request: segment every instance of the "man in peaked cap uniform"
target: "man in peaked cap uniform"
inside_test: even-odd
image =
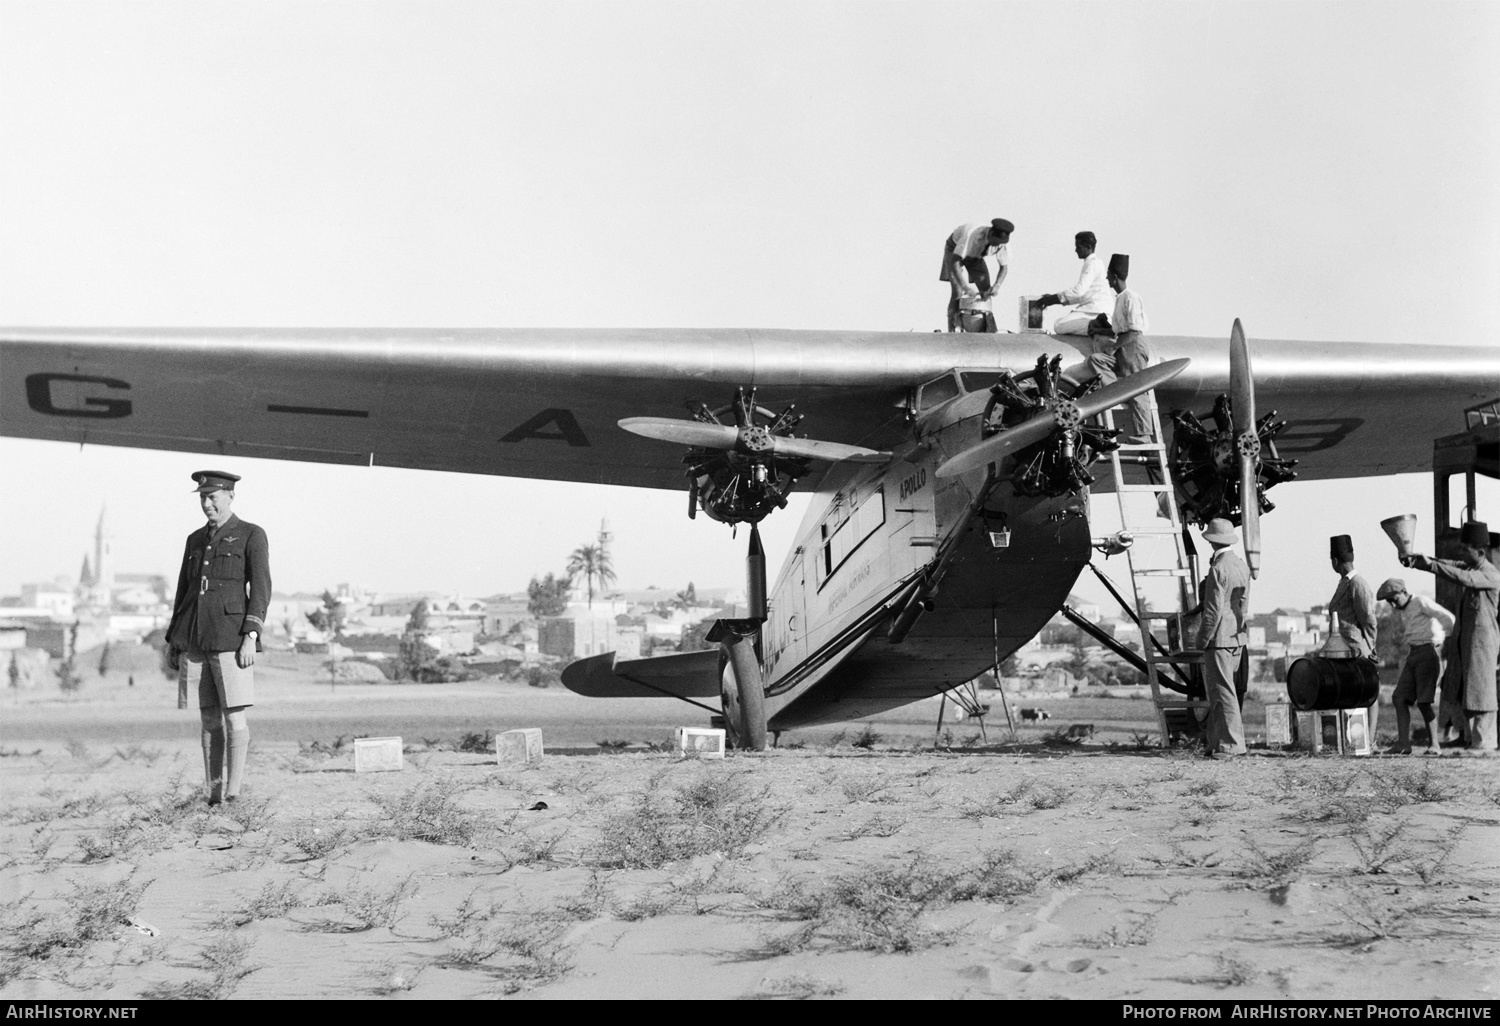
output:
[[[1144,333],[1148,327],[1143,303],[1138,293],[1128,287],[1129,255],[1112,254],[1107,269],[1107,283],[1117,293],[1112,315],[1098,314],[1087,329],[1093,341],[1093,353],[1088,362],[1105,386],[1124,376],[1144,370],[1154,357]],[[1132,428],[1126,442],[1142,443],[1154,440],[1147,392],[1130,400]]]
[[[1411,708],[1414,704],[1421,715],[1429,735],[1428,752],[1437,755],[1440,743],[1432,730],[1435,716],[1433,707],[1441,665],[1437,645],[1446,631],[1451,631],[1455,621],[1451,613],[1426,596],[1410,594],[1401,579],[1392,578],[1384,582],[1376,592],[1377,599],[1390,602],[1392,608],[1396,648],[1406,650],[1392,700],[1396,715],[1398,735],[1395,752],[1408,755],[1412,749],[1411,730]]]
[[[947,331],[952,332],[961,328],[961,307],[989,303],[1008,274],[1008,241],[1015,227],[1008,220],[997,218],[986,224],[982,222],[960,225],[945,239],[943,261],[939,280],[950,283],[950,299],[947,311]],[[984,261],[987,257],[996,260],[998,267],[993,282],[989,281],[990,273]],[[997,330],[992,312],[985,319],[985,330],[993,334]],[[988,306],[980,306],[981,313],[987,311]]]
[[[1500,571],[1488,559],[1491,539],[1486,523],[1470,522],[1462,526],[1460,540],[1464,556],[1462,561],[1434,559],[1417,553],[1402,557],[1403,564],[1455,581],[1463,586],[1455,633],[1461,703],[1469,723],[1469,751],[1487,755],[1495,753],[1497,703],[1496,674],[1500,653]]]
[[[1249,567],[1233,548],[1239,537],[1228,519],[1217,518],[1210,521],[1202,534],[1213,548],[1208,574],[1203,581],[1198,647],[1204,651],[1204,676],[1209,706],[1205,729],[1205,751],[1209,758],[1227,758],[1245,753],[1244,733],[1235,677],[1248,644],[1248,601],[1251,579]]]
[[[188,536],[167,636],[170,666],[178,670],[182,658],[203,664],[198,687],[204,759],[209,805],[235,800],[241,788],[249,738],[245,709],[254,703],[253,670],[271,594],[267,538],[261,527],[242,521],[231,512],[237,475],[211,470],[192,474],[207,524]]]

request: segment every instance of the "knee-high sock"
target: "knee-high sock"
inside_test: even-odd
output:
[[[204,760],[205,777],[210,799],[217,800],[222,797],[225,748],[225,732],[221,708],[217,707],[200,709],[202,732],[201,736]]]
[[[248,720],[243,706],[229,710],[227,714],[228,755],[227,778],[224,792],[226,797],[236,797],[239,793],[248,752],[249,737]]]

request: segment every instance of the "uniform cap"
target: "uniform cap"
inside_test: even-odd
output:
[[[1127,278],[1129,273],[1129,255],[1123,254],[1113,254],[1110,259],[1107,270],[1110,273],[1122,278]]]
[[[1330,538],[1330,558],[1341,561],[1354,560],[1354,550],[1351,537],[1347,535],[1341,535]]]
[[[239,475],[216,470],[205,470],[196,472],[191,475],[197,486],[194,490],[201,494],[220,490],[233,490],[235,483],[241,479]]]
[[[1214,518],[1208,522],[1203,532],[1203,537],[1210,542],[1225,545],[1232,544],[1239,539],[1233,524],[1226,518]]]
[[[991,221],[991,233],[1014,232],[1014,225],[1008,220],[1001,218],[996,218]]]
[[[1490,534],[1486,523],[1474,521],[1469,521],[1462,526],[1460,538],[1461,544],[1479,547],[1488,547]]]
[[[1379,600],[1389,599],[1398,594],[1405,593],[1407,590],[1404,580],[1393,578],[1385,581],[1377,590],[1376,597]]]

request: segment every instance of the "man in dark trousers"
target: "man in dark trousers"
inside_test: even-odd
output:
[[[1217,518],[1206,524],[1202,537],[1213,546],[1209,569],[1202,586],[1202,615],[1197,646],[1204,651],[1204,679],[1210,710],[1205,723],[1205,754],[1210,758],[1222,759],[1244,754],[1246,750],[1239,698],[1236,691],[1236,675],[1248,643],[1248,601],[1251,579],[1248,565],[1233,549],[1239,535],[1227,519]]]
[[[235,800],[241,789],[249,738],[245,709],[254,703],[253,670],[271,594],[267,538],[261,527],[240,520],[231,511],[238,475],[210,470],[192,474],[207,525],[189,535],[177,585],[173,614],[167,633],[170,667],[179,670],[181,658],[203,665],[198,687],[208,804]]]
[[[1490,756],[1496,753],[1497,688],[1496,683],[1497,662],[1500,658],[1500,622],[1496,619],[1500,606],[1500,572],[1488,558],[1491,539],[1487,525],[1481,522],[1468,522],[1461,527],[1460,543],[1463,554],[1461,561],[1435,559],[1418,553],[1402,557],[1403,564],[1433,573],[1464,586],[1455,631],[1458,668],[1456,678],[1461,691],[1461,705],[1468,720],[1469,752]]]
[[[1089,326],[1093,352],[1088,363],[1105,385],[1145,369],[1153,361],[1153,353],[1145,334],[1148,328],[1143,302],[1139,294],[1128,287],[1129,255],[1113,254],[1106,272],[1108,285],[1116,292],[1113,314],[1098,314]],[[1129,401],[1131,416],[1131,430],[1125,440],[1131,444],[1154,441],[1148,393],[1143,393]]]

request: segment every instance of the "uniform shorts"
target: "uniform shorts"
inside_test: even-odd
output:
[[[1398,682],[1392,696],[1392,704],[1430,703],[1434,701],[1441,669],[1439,657],[1433,644],[1412,646],[1403,665]]]
[[[198,652],[189,653],[188,658],[195,662],[201,661],[203,666],[198,685],[199,708],[233,708],[254,705],[254,686],[253,667],[240,668],[237,664],[235,651],[202,653]]]

